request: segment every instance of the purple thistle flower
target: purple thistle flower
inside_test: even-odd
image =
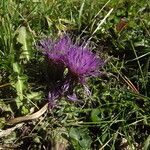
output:
[[[57,99],[61,97],[61,96],[65,96],[72,101],[78,101],[76,94],[74,93],[74,89],[76,85],[77,85],[79,81],[84,87],[86,92],[90,93],[85,83],[87,77],[100,75],[99,68],[103,66],[104,65],[104,61],[98,57],[87,48],[83,47],[84,46],[73,45],[69,37],[67,36],[63,36],[63,37],[58,39],[55,42],[48,38],[39,41],[38,46],[37,44],[38,49],[41,49],[44,55],[46,55],[48,59],[48,61],[52,69],[50,69],[52,81],[53,83],[50,89],[50,91],[48,97],[51,106],[54,106]],[[66,67],[68,69],[68,73],[66,75],[64,72]]]
[[[60,38],[55,42],[48,38],[40,40],[37,46],[37,48],[42,50],[43,54],[45,54],[48,58],[51,61],[55,63],[62,63],[63,65],[65,57],[65,56],[67,53],[69,49],[69,48],[71,45],[72,44],[71,41],[68,36],[64,36]]]
[[[97,76],[101,73],[99,73],[99,68],[103,66],[104,62],[93,53],[87,48],[76,46],[71,46],[67,56],[67,61],[65,62],[67,67],[68,67],[71,77],[77,80],[81,83],[83,83],[85,82],[85,78],[91,76]]]

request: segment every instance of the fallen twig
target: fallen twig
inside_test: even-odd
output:
[[[26,121],[33,120],[38,118],[46,112],[48,107],[48,103],[46,103],[40,110],[30,115],[19,117],[12,119],[8,121],[8,124],[17,124],[17,123]]]

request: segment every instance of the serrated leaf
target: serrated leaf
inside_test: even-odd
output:
[[[18,63],[13,63],[13,71],[16,73],[20,74],[21,73],[21,69]]]
[[[22,52],[20,56],[21,59],[25,58],[25,59],[29,60],[31,56],[31,49],[29,47],[29,35],[28,35],[26,27],[23,26],[19,28],[18,33],[17,41],[21,44],[22,44]]]
[[[31,93],[26,95],[27,98],[31,100],[32,99],[37,100],[41,99],[42,95],[41,96],[41,92],[33,92]]]
[[[18,79],[14,86],[16,89],[18,97],[16,99],[16,103],[18,108],[21,108],[19,107],[23,105],[22,101],[24,97],[23,94],[24,96],[24,91],[26,88],[27,76],[23,75],[25,76],[18,76],[17,79]]]
[[[29,113],[29,110],[24,106],[22,106],[21,113],[24,114],[24,115]]]
[[[15,100],[16,102],[16,103],[18,110],[23,104],[23,103],[18,96]]]
[[[25,88],[25,84],[24,83],[26,80],[27,79],[26,76],[18,76],[18,80],[15,85],[17,92],[17,93],[21,100],[23,99],[23,91]]]
[[[99,122],[101,120],[98,115],[100,114],[100,110],[98,109],[93,109],[91,113],[91,120],[94,122]]]

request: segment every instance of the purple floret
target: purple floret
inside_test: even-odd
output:
[[[37,43],[36,47],[38,47],[36,48],[42,50],[43,55],[44,54],[48,54],[48,52],[50,52],[53,46],[53,41],[51,39],[47,38],[41,40]]]

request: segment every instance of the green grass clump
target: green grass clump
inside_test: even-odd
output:
[[[5,149],[60,149],[63,147],[65,149],[86,150],[95,149],[123,149],[123,148],[148,150],[150,146],[150,113],[149,109],[150,101],[150,69],[149,65],[150,59],[150,28],[149,17],[150,5],[149,1],[139,0],[107,0],[85,0],[81,1],[75,0],[0,0],[0,98],[0,148]],[[92,50],[102,56],[107,62],[102,71],[102,76],[98,78],[91,78],[88,83],[89,88],[92,93],[90,97],[85,95],[83,90],[78,86],[76,90],[82,102],[72,103],[63,98],[58,103],[57,107],[49,111],[38,119],[26,122],[17,126],[7,124],[8,120],[12,118],[27,115],[39,110],[47,101],[47,71],[48,65],[45,61],[41,53],[36,49],[35,45],[38,40],[44,37],[56,38],[66,33],[71,36],[74,41],[81,42],[87,41]],[[16,127],[7,136],[1,135],[6,129]]]

